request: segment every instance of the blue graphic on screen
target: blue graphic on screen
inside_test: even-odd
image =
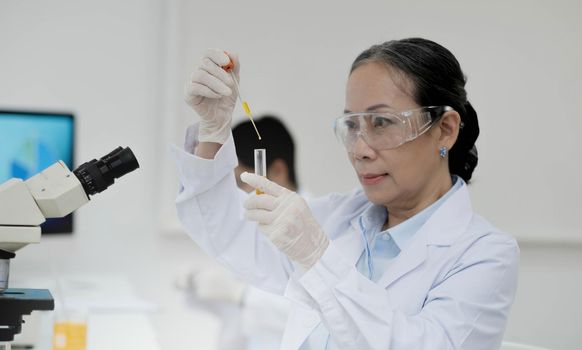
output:
[[[73,169],[73,156],[74,134],[73,116],[64,114],[62,115],[56,114],[0,112],[0,184],[11,178],[20,178],[25,180],[33,176],[59,160],[63,160],[69,169]],[[43,233],[70,231],[72,227],[71,217],[63,219],[48,220],[43,226]]]

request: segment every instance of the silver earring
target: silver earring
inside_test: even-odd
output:
[[[447,148],[445,146],[441,146],[439,149],[439,154],[441,158],[445,158],[447,154]]]

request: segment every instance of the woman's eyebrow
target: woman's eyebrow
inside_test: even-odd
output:
[[[392,109],[392,107],[386,104],[382,104],[384,103],[380,104],[373,105],[367,108],[366,111],[374,111],[383,108],[388,108]],[[349,113],[353,113],[349,110],[345,109],[344,112],[344,113],[348,114]]]
[[[383,104],[378,104],[371,106],[366,109],[366,111],[374,111],[378,109],[384,108],[388,108],[392,109],[392,107],[386,104],[381,103]]]

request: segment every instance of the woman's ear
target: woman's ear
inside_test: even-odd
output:
[[[452,148],[456,141],[459,133],[460,128],[461,120],[459,113],[455,110],[451,110],[444,113],[436,126],[440,129],[440,135],[438,141],[440,146],[445,146],[449,150]]]

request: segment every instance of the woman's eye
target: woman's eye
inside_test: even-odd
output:
[[[344,123],[344,125],[346,129],[351,131],[352,130],[356,130],[358,126],[357,127],[357,123],[351,120],[346,120]]]
[[[386,118],[381,117],[377,117],[373,119],[372,122],[373,127],[378,129],[387,127],[395,123],[393,121]]]

